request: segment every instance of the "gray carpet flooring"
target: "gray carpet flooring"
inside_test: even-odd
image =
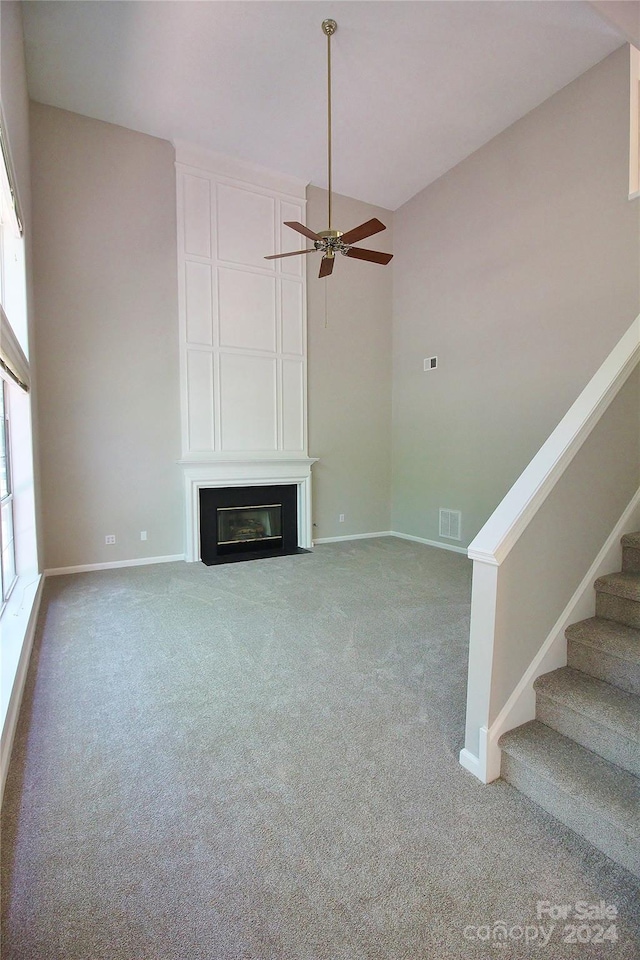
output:
[[[60,577],[48,580],[3,807],[3,959],[10,960],[438,960],[442,958],[636,958],[640,956],[638,888],[632,877],[505,783],[483,786],[457,763],[463,737],[471,569],[465,557],[390,538],[318,546],[313,554],[212,567],[177,563]],[[572,908],[579,901],[616,907],[615,930],[601,943],[597,921],[571,932],[572,922],[535,917],[539,900]],[[498,922],[506,924],[507,940],[495,942]]]

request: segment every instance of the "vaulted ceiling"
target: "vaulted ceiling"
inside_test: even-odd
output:
[[[334,190],[393,210],[527,112],[620,46],[626,38],[583,0],[512,0],[443,2],[343,0],[322,2],[255,0],[183,2],[32,0],[23,4],[29,90],[35,100],[163,138],[187,140],[326,187],[326,40],[321,30],[321,20],[332,16],[339,24],[332,42],[334,89]]]

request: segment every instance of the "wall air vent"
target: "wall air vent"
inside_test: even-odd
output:
[[[445,538],[461,541],[461,512],[457,510],[453,510],[442,508],[439,509],[439,536]]]

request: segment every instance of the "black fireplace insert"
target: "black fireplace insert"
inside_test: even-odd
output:
[[[200,541],[202,561],[208,565],[226,562],[295,554],[303,551],[298,546],[297,484],[281,484],[265,486],[200,488]]]

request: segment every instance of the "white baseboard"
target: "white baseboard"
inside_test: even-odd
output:
[[[395,531],[391,531],[391,535],[398,538],[420,543],[430,546],[462,554],[467,555],[467,548],[446,543],[439,541],[435,541]]]
[[[477,778],[482,781],[482,775],[480,762],[479,758],[474,755],[468,750],[465,748],[460,751],[459,758],[460,764]]]
[[[535,718],[535,692],[533,688],[534,681],[540,676],[567,664],[567,643],[564,631],[569,625],[595,616],[595,600],[594,583],[597,578],[621,568],[621,550],[620,541],[623,534],[637,530],[640,525],[640,488],[635,494],[538,652],[493,723],[486,734],[485,762],[478,778],[487,783],[499,775],[501,751],[496,744],[502,734]],[[467,769],[471,768],[460,757],[460,761]]]
[[[322,538],[313,538],[313,545],[338,542],[344,542],[354,540],[375,538],[393,536],[392,532],[388,531],[383,531],[379,532],[375,532],[334,537]]]
[[[46,577],[53,576],[95,571],[120,568],[180,561],[184,561],[184,554],[154,557],[99,563],[81,565],[48,569],[44,571]]]
[[[394,537],[435,547],[442,549],[467,555],[467,548],[448,544],[438,541],[434,541],[419,537],[395,531],[380,531],[370,533],[324,538],[314,538],[313,545],[381,537]]]
[[[479,753],[477,757],[465,748],[459,754],[459,763],[476,776],[482,783],[487,784],[497,779],[500,775],[501,751],[491,753],[489,749],[489,732],[486,726],[482,726],[479,731]]]
[[[31,605],[31,609],[29,613],[17,667],[11,688],[11,692],[2,728],[0,755],[0,804],[4,794],[4,790],[26,681],[31,654],[33,645],[45,578],[40,575]]]

